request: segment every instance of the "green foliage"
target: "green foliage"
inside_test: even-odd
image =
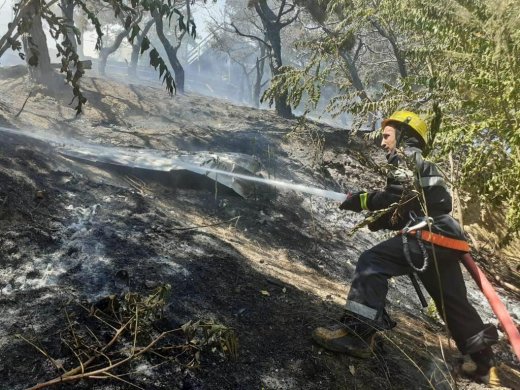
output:
[[[238,340],[233,329],[211,320],[207,321],[189,321],[180,327],[183,332],[189,345],[202,350],[202,347],[209,346],[212,352],[220,351],[234,360],[238,357]],[[200,359],[196,356],[197,361]]]
[[[96,51],[101,49],[102,41],[101,41],[103,34],[101,30],[101,25],[99,21],[94,12],[90,11],[85,2],[77,1],[75,4],[79,7],[80,7],[83,12],[95,28],[97,38],[96,39],[96,43],[95,47]]]
[[[346,112],[356,115],[355,127],[372,122],[374,117],[383,117],[395,110],[405,108],[420,112],[435,129],[435,137],[431,139],[438,159],[451,153],[459,167],[455,184],[485,202],[499,207],[508,206],[508,224],[513,231],[520,229],[520,77],[520,20],[518,16],[520,0],[378,0],[370,3],[362,0],[332,0],[327,2],[328,26],[321,23],[323,32],[314,39],[301,43],[301,49],[310,52],[306,68],[287,68],[274,79],[271,87],[263,97],[268,98],[286,91],[292,104],[297,104],[306,98],[305,104],[314,108],[320,96],[320,89],[334,87],[338,93],[329,100],[326,111],[334,115]],[[360,43],[361,50],[353,48],[345,54],[340,45],[354,33]],[[359,73],[365,91],[354,88],[353,69]],[[399,57],[406,68],[406,78],[397,70]],[[333,33],[324,34],[328,27]],[[373,35],[375,26],[378,38]]]
[[[520,83],[518,76],[520,69],[519,53],[520,45],[520,20],[516,17],[520,4],[519,0],[459,2],[445,0],[432,2],[407,1],[407,15],[398,21],[412,39],[409,52],[410,63],[414,64],[417,70],[407,83],[424,96],[429,93],[434,101],[440,102],[443,112],[443,124],[437,136],[436,142],[444,153],[452,152],[461,165],[461,185],[487,202],[497,205],[509,204],[508,221],[511,227],[516,230],[520,227],[520,169]],[[411,33],[421,31],[420,35]]]
[[[427,316],[433,320],[438,323],[443,323],[442,319],[440,316],[436,306],[433,300],[434,299],[430,299],[428,303],[428,305],[424,311],[424,312]]]
[[[275,100],[284,90],[288,90],[287,101],[291,106],[298,106],[304,96],[308,99],[307,104],[312,108],[316,106],[319,100],[321,91],[320,84],[320,78],[307,75],[308,69],[301,70],[290,67],[281,67],[277,76],[272,80],[271,87],[264,92],[261,101],[268,101],[271,106]],[[319,73],[319,62],[316,66],[316,73]],[[311,66],[315,66],[313,62]]]

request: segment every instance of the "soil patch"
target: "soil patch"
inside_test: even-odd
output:
[[[134,385],[146,389],[368,389],[453,388],[474,389],[485,388],[449,374],[449,366],[457,360],[454,346],[444,335],[442,324],[423,312],[407,278],[393,279],[388,309],[400,323],[396,330],[382,336],[375,356],[367,361],[329,353],[313,344],[310,335],[313,328],[340,317],[349,281],[359,254],[385,236],[361,231],[351,236],[345,234],[363,218],[359,214],[340,212],[333,201],[268,189],[247,200],[223,188],[197,185],[190,176],[173,179],[101,164],[91,164],[64,156],[44,140],[3,132],[0,149],[0,303],[4,314],[0,319],[0,387],[14,390],[26,388],[60,375],[60,369],[23,338],[30,340],[66,369],[78,364],[77,356],[63,343],[67,312],[93,328],[92,319],[81,307],[99,306],[109,296],[121,298],[131,292],[149,296],[160,286],[172,286],[159,322],[154,323],[156,333],[198,320],[221,324],[232,329],[238,340],[238,353],[233,359],[217,348],[201,347],[195,365],[182,357],[163,359],[147,354],[117,373],[126,381],[93,379],[55,386],[64,389],[130,389]],[[0,71],[2,126],[69,142],[73,139],[106,145],[177,151],[238,152],[257,156],[271,177],[339,191],[378,186],[383,181],[352,156],[355,150],[378,154],[371,144],[342,130],[311,123],[307,132],[293,132],[295,122],[280,119],[270,112],[235,106],[227,102],[187,95],[170,98],[161,90],[135,84],[125,85],[101,78],[86,78],[84,86],[88,100],[84,115],[75,119],[66,88],[50,96],[38,91],[18,118],[13,117],[32,87],[24,81],[24,72],[17,67]],[[468,282],[470,298],[485,318],[493,319],[475,286]],[[503,339],[497,349],[501,362],[518,367]],[[309,132],[322,136],[324,149],[318,150]],[[506,302],[514,307],[516,300],[505,296]],[[317,154],[324,164],[315,165]],[[102,334],[109,338],[109,327]]]

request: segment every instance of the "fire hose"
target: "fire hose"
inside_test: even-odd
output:
[[[485,296],[507,335],[510,343],[517,358],[520,362],[520,333],[505,306],[489,281],[485,275],[475,262],[470,253],[466,253],[461,257],[462,262],[478,286]]]

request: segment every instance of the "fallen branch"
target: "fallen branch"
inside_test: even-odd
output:
[[[187,368],[199,364],[202,347],[218,348],[225,354],[233,357],[237,357],[237,342],[233,330],[215,322],[190,321],[179,328],[164,331],[158,335],[153,325],[156,319],[162,317],[162,312],[166,302],[165,297],[170,290],[170,285],[161,285],[150,295],[144,297],[136,293],[128,293],[120,297],[113,295],[106,297],[90,306],[78,304],[85,312],[84,322],[92,318],[102,327],[91,330],[87,324],[72,319],[66,309],[65,312],[67,325],[66,332],[60,332],[61,341],[72,353],[75,367],[67,371],[60,362],[65,359],[55,360],[41,347],[26,338],[19,336],[52,362],[58,372],[58,376],[30,387],[26,390],[37,390],[61,384],[70,383],[86,379],[97,380],[116,380],[138,389],[143,388],[122,377],[137,373],[137,371],[132,371],[132,362],[146,354],[152,354],[163,359],[162,363],[175,361],[182,356],[187,362]],[[185,341],[179,344],[158,343],[172,333],[183,333]],[[106,326],[113,331],[112,338],[106,343],[100,343],[101,338],[95,335],[96,329],[103,336],[106,331]]]
[[[114,376],[110,371],[140,356],[150,350],[154,345],[168,334],[178,330],[170,330],[162,333],[145,347],[139,351],[118,362],[102,368],[92,371],[74,375],[69,374],[72,372],[81,370],[81,366],[69,371],[63,375],[43,383],[41,383],[27,389],[28,390],[36,390],[62,383],[70,382],[85,379],[103,379]]]

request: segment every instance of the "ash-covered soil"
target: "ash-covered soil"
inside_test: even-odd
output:
[[[163,285],[172,286],[161,317],[151,324],[156,334],[196,320],[218,323],[232,329],[239,343],[235,357],[210,346],[201,347],[195,360],[180,354],[145,354],[111,372],[119,378],[106,379],[92,378],[54,386],[65,389],[265,389],[373,389],[448,388],[479,389],[483,387],[450,373],[449,368],[457,359],[455,348],[446,336],[442,324],[423,311],[407,278],[393,279],[388,308],[400,326],[381,337],[376,356],[366,361],[329,353],[314,345],[309,335],[314,327],[338,320],[358,255],[385,235],[362,230],[350,236],[349,232],[364,216],[338,210],[335,201],[260,187],[257,195],[247,200],[206,178],[186,173],[153,172],[86,162],[60,155],[58,146],[29,136],[33,134],[60,138],[66,143],[77,139],[101,145],[157,149],[174,153],[181,151],[234,152],[257,156],[271,177],[338,191],[378,187],[383,181],[355,158],[357,152],[383,157],[372,144],[343,130],[310,123],[308,130],[293,131],[297,121],[282,120],[270,112],[235,106],[227,102],[192,95],[170,97],[162,90],[136,84],[124,85],[101,78],[84,78],[85,95],[89,99],[83,115],[75,119],[68,88],[52,91],[28,85],[24,68],[0,69],[0,126],[21,131],[26,135],[1,132],[0,158],[0,389],[25,389],[59,376],[85,359],[70,343],[70,323],[81,324],[99,336],[99,346],[107,343],[114,333],[110,326],[94,325],[92,308],[101,307],[108,298],[118,300],[133,291],[147,297]],[[495,321],[480,292],[468,281],[470,298],[487,320]],[[496,349],[503,365],[519,368],[504,339]],[[518,316],[516,298],[503,295],[508,306]],[[20,116],[16,115],[32,89],[32,94]],[[324,140],[323,155],[319,151],[318,136]],[[181,345],[191,342],[181,338],[175,341]]]

